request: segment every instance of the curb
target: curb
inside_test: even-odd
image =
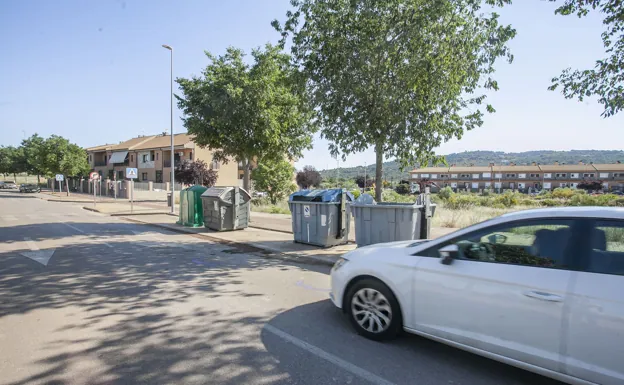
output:
[[[211,236],[205,233],[199,233],[172,226],[146,222],[137,219],[122,217],[123,220],[144,225],[160,228],[182,234],[193,235],[202,237],[208,239],[217,243],[235,246],[243,246],[257,252],[262,253],[265,258],[277,259],[300,263],[319,265],[332,266],[334,265],[334,261],[318,256],[311,256],[296,254],[287,254],[275,249],[251,242],[239,242],[227,240],[220,238]]]
[[[134,216],[141,215],[160,215],[165,214],[167,213],[161,212],[141,212],[131,213],[127,212],[115,213],[109,213],[98,210],[98,209],[85,206],[81,207],[85,210],[107,215],[112,216],[126,216],[130,215]]]
[[[293,234],[293,232],[291,231],[277,229],[266,227],[259,226],[255,225],[248,225],[248,227],[258,229],[277,232],[288,234]]]

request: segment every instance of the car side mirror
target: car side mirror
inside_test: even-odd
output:
[[[440,263],[444,264],[445,265],[450,265],[454,259],[456,259],[459,252],[459,247],[455,244],[450,244],[438,250],[438,251],[440,258]]]

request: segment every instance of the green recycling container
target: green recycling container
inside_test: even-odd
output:
[[[201,186],[191,186],[181,191],[180,194],[179,219],[176,223],[189,227],[202,227],[204,224],[203,210],[201,196],[208,188]]]

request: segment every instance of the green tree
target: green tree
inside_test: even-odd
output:
[[[45,139],[37,134],[35,134],[30,137],[23,140],[21,146],[23,149],[25,167],[27,172],[32,175],[37,175],[37,180],[40,184],[40,175],[46,174],[46,154]]]
[[[65,177],[65,182],[67,194],[69,196],[69,190],[68,179],[76,177],[85,176],[90,170],[86,151],[79,146],[71,143],[66,139],[60,136],[53,135],[45,140],[43,147],[45,154],[45,169],[50,177],[56,174],[63,174]]]
[[[482,0],[429,1],[413,0],[291,0],[295,12],[289,10],[284,26],[275,20],[272,25],[282,33],[282,45],[291,36],[293,59],[303,69],[324,137],[330,140],[331,154],[345,156],[374,146],[376,154],[376,200],[381,200],[383,158],[395,157],[403,167],[440,160],[433,151],[440,144],[454,137],[461,138],[463,132],[482,125],[485,89],[498,90],[498,84],[492,77],[496,58],[503,57],[513,60],[506,44],[516,33],[511,27],[499,25],[497,12],[482,12]],[[511,0],[486,0],[491,6],[501,5]],[[489,104],[484,107],[489,113],[495,109]]]
[[[210,63],[203,72],[202,76],[188,79],[180,78],[176,80],[184,96],[177,96],[179,106],[184,113],[183,123],[198,145],[212,149],[215,159],[224,163],[233,158],[243,163],[244,173],[244,188],[249,189],[249,172],[251,160],[261,163],[270,157],[274,160],[286,157],[293,159],[301,157],[303,150],[311,148],[312,134],[316,129],[312,111],[305,97],[305,88],[295,68],[290,64],[290,56],[284,53],[277,47],[268,45],[263,49],[252,50],[253,63],[249,65],[244,62],[244,54],[242,50],[230,47],[223,56],[218,57],[206,52]]]
[[[19,148],[11,146],[2,146],[0,149],[0,173],[7,175],[11,174],[15,175],[24,171],[23,156],[23,151]]]
[[[274,204],[283,199],[288,195],[296,190],[296,186],[293,181],[295,169],[289,162],[283,159],[272,159],[268,158],[257,166],[252,172],[252,177],[256,190],[266,192],[271,203]]]
[[[555,90],[561,87],[561,91],[565,98],[569,99],[576,98],[581,102],[587,97],[598,96],[598,102],[604,106],[603,117],[610,117],[621,111],[624,106],[624,89],[623,85],[624,75],[624,17],[624,2],[617,0],[566,0],[563,4],[555,10],[556,14],[567,16],[576,14],[580,18],[585,16],[591,11],[598,11],[604,16],[603,23],[606,29],[601,35],[606,57],[596,61],[593,69],[578,70],[566,69],[557,77],[553,78],[549,90]]]

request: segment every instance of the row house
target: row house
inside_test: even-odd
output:
[[[459,190],[476,191],[486,189],[502,190],[509,189],[527,192],[545,189],[549,190],[560,187],[576,188],[578,184],[584,181],[602,181],[604,190],[624,190],[624,164],[619,163],[611,164],[587,164],[580,162],[576,164],[561,164],[557,163],[550,165],[541,165],[534,163],[530,165],[496,165],[492,163],[488,166],[471,166],[427,167],[411,171],[410,178],[414,187],[421,179],[428,179],[434,182],[438,187],[432,187],[433,191],[447,186]]]
[[[100,174],[101,179],[120,180],[125,179],[125,171],[127,167],[138,168],[138,182],[144,182],[165,183],[171,180],[171,135],[162,135],[142,136],[114,145],[105,145],[93,147],[86,149],[89,163],[92,169]],[[213,153],[208,149],[203,149],[196,145],[188,134],[174,134],[174,162],[202,160],[208,164],[210,168],[218,171],[217,185],[237,185],[239,177],[239,166],[234,160],[222,165],[213,159]]]

